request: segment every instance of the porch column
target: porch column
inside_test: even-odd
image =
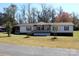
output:
[[[34,29],[34,26],[31,26],[31,31],[35,30]]]
[[[52,33],[52,29],[53,25],[51,25],[51,31]]]

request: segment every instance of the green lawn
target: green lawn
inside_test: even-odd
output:
[[[11,44],[20,45],[33,46],[39,46],[44,47],[57,48],[70,48],[79,49],[79,31],[75,31],[74,34],[75,35],[70,37],[66,36],[57,36],[57,39],[53,41],[50,39],[54,36],[31,36],[28,38],[24,38],[27,36],[25,35],[11,35],[11,37],[7,37],[7,34],[5,33],[0,33],[0,43],[7,43]]]

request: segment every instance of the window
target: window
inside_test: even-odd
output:
[[[31,26],[27,26],[26,29],[28,31],[32,30],[31,29]]]
[[[64,30],[67,30],[65,31],[69,30],[69,26],[64,26]]]
[[[47,30],[50,30],[51,28],[51,26],[49,24],[47,27]]]
[[[37,30],[40,30],[40,27],[37,27]]]
[[[44,30],[44,26],[43,24],[41,29]]]

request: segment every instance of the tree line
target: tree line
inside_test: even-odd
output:
[[[44,4],[40,4],[41,8],[39,11],[37,8],[31,7],[31,4],[26,5],[22,5],[20,8],[22,9],[18,12],[17,13],[18,9],[17,5],[11,4],[10,6],[3,8],[4,12],[2,13],[0,13],[0,17],[1,15],[0,20],[1,20],[0,24],[4,24],[5,22],[9,21],[8,17],[9,19],[10,17],[10,22],[12,22],[12,24],[17,23],[30,23],[43,22],[52,22],[50,23],[57,22],[72,22],[74,21],[72,20],[77,18],[78,19],[76,15],[74,13],[72,14],[67,13],[69,12],[64,12],[62,8],[60,7],[57,14],[56,10],[52,7],[48,7]],[[27,5],[27,9],[26,7]]]

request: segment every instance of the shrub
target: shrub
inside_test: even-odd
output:
[[[53,41],[57,39],[58,38],[55,36],[50,39]]]

